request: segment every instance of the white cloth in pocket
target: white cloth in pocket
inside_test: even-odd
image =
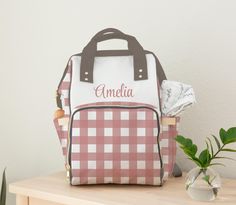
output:
[[[162,112],[164,116],[175,116],[180,115],[180,113],[184,111],[186,108],[190,106],[196,102],[195,97],[194,91],[191,85],[189,85],[182,83],[174,81],[164,80],[162,83],[161,88]]]

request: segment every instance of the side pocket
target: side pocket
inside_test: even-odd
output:
[[[60,118],[56,118],[53,120],[55,128],[56,128],[57,134],[62,148],[63,156],[66,157],[67,151],[67,146],[68,130],[68,123],[69,117],[65,117],[67,116]]]
[[[164,174],[164,180],[169,176],[172,174],[173,169],[176,159],[176,143],[174,139],[178,133],[178,126],[180,118],[178,117],[162,117],[161,124],[160,142],[161,152],[163,158]]]

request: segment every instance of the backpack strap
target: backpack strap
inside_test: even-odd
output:
[[[84,82],[93,83],[93,73],[94,61],[97,50],[97,43],[111,39],[119,39],[126,40],[128,43],[128,49],[131,53],[133,55],[134,75],[134,79],[135,81],[148,79],[147,65],[146,56],[143,48],[142,47],[135,38],[135,37],[125,34],[116,29],[105,29],[105,30],[98,32],[91,40],[83,50],[82,55],[81,53],[80,77],[80,81]]]
[[[124,33],[117,29],[113,28],[107,28],[105,29],[104,29],[95,34],[93,38],[91,39],[95,39],[100,37],[106,34],[113,34],[111,33],[115,34],[115,33],[119,34],[123,35],[121,34],[126,35]]]

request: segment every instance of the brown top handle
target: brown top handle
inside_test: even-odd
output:
[[[115,34],[113,33],[122,34],[126,35],[124,33],[117,29],[113,28],[108,28],[104,29],[100,31],[96,34],[95,35],[92,39],[96,39],[106,34],[113,34],[111,33]]]
[[[82,54],[81,55],[80,76],[80,81],[85,82],[93,83],[93,75],[94,59],[96,55],[97,49],[97,43],[103,41],[105,41],[111,39],[119,39],[126,40],[128,43],[128,49],[131,53],[133,56],[134,75],[134,79],[135,81],[148,79],[147,67],[147,63],[145,53],[142,47],[134,37],[126,34],[116,29],[110,28],[109,29],[105,29],[97,33],[91,40],[83,50]]]

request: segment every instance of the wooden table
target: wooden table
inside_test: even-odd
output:
[[[223,188],[220,190],[218,198],[212,202],[201,202],[190,199],[185,191],[184,184],[184,178],[172,178],[167,181],[163,187],[140,186],[130,185],[98,185],[80,186],[74,187],[70,186],[65,178],[65,172],[61,172],[55,174],[43,177],[39,177],[18,182],[10,184],[9,187],[10,192],[16,194],[16,204],[19,205],[74,205],[120,205],[122,204],[129,205],[127,204],[138,205],[209,205],[215,204],[217,205],[236,205],[236,180],[228,179],[223,179]]]

